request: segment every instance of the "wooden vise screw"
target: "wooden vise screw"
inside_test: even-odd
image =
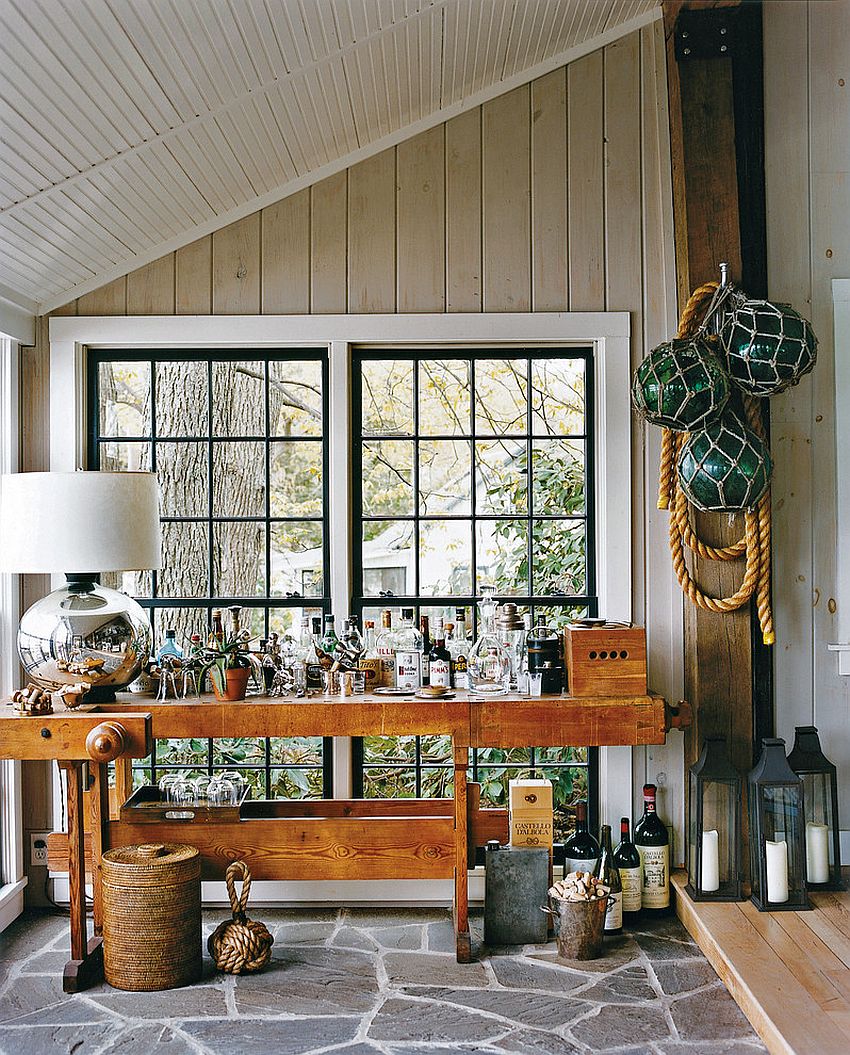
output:
[[[87,753],[91,760],[98,763],[107,763],[113,761],[124,753],[127,743],[126,729],[118,722],[112,721],[105,721],[91,730],[87,735],[85,744]]]

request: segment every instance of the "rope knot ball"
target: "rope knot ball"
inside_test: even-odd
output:
[[[249,919],[245,912],[250,891],[251,877],[247,866],[242,860],[231,864],[226,871],[226,882],[231,905],[233,918],[222,922],[211,935],[207,944],[208,950],[218,970],[234,974],[252,973],[262,970],[270,961],[274,939],[263,923]],[[235,887],[237,877],[242,879],[241,895],[237,898]]]

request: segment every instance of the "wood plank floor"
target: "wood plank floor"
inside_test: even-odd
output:
[[[850,1051],[850,892],[810,894],[814,909],[804,912],[761,913],[749,901],[738,903],[694,903],[683,890],[688,880],[685,872],[673,875],[677,913],[773,1055],[848,1055]]]

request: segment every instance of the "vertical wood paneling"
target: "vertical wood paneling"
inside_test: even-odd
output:
[[[176,251],[175,259],[176,314],[210,314],[212,310],[212,236],[205,236]]]
[[[347,310],[347,196],[348,172],[341,172],[311,186],[311,310],[316,313],[341,313]]]
[[[168,314],[175,314],[175,254],[169,254],[127,275],[127,313],[131,315]]]
[[[396,268],[395,245],[395,150],[388,150],[351,168],[349,173],[348,225],[349,229],[348,276],[348,311],[353,312],[395,312],[395,276]]]
[[[814,722],[812,612],[813,581],[812,430],[812,377],[770,400],[772,453],[774,460],[772,499],[774,569],[773,594],[776,641],[773,651],[777,734],[791,743],[795,726]],[[810,241],[809,210],[802,205],[810,200],[808,136],[808,5],[770,0],[764,5],[766,206],[768,218],[781,217],[781,222],[768,222],[767,236],[769,297],[792,304],[807,316],[811,310]]]
[[[214,314],[260,314],[260,224],[261,213],[257,212],[214,233],[212,237],[212,267],[213,277],[212,300]]]
[[[850,88],[850,4],[809,4],[809,51],[811,206],[812,325],[819,339],[818,360],[813,374],[800,385],[812,385],[812,496],[814,588],[814,718],[829,757],[839,765],[840,811],[845,828],[850,827],[850,745],[847,734],[850,677],[838,675],[836,656],[827,651],[826,644],[839,640],[839,616],[835,594],[838,545],[847,546],[847,524],[842,524],[842,539],[837,535],[835,419],[836,398],[846,401],[850,394],[835,391],[834,312],[831,279],[850,276]]]
[[[529,86],[522,86],[484,105],[482,111],[483,233],[484,311],[528,311],[531,305],[530,256],[531,225],[530,220],[530,170],[529,157],[530,125]]]
[[[567,209],[566,68],[561,68],[531,83],[531,128],[532,288],[532,311],[566,310],[568,306],[567,259],[568,232]]]
[[[262,272],[261,281],[262,313],[267,314],[307,314],[310,310],[310,195],[308,188],[262,210]]]
[[[127,281],[125,275],[79,298],[77,302],[77,314],[81,316],[114,315],[123,315],[127,313]]]
[[[445,127],[441,125],[400,144],[397,149],[397,310],[401,312],[431,311],[440,312],[445,309],[446,266],[445,259]]]
[[[569,285],[570,309],[576,311],[603,310],[605,300],[604,271],[603,139],[603,52],[597,51],[570,64],[567,70],[569,215]]]
[[[481,167],[481,109],[477,108],[446,122],[446,307],[448,311],[478,311],[482,310]]]

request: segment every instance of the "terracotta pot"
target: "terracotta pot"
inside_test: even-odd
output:
[[[245,699],[247,685],[250,674],[250,668],[229,668],[224,671],[225,681],[224,692],[219,692],[216,682],[212,681],[214,693],[218,700],[224,702],[237,702]]]

